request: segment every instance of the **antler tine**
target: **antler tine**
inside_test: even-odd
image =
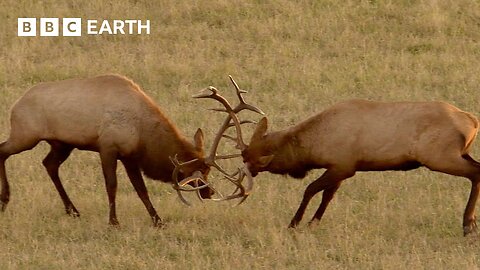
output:
[[[178,190],[190,192],[199,190],[204,188],[209,185],[211,185],[209,183],[202,179],[201,174],[199,171],[197,171],[191,176],[186,178],[180,182],[179,181],[178,187],[176,187],[174,188]],[[195,187],[186,187],[187,183],[188,184],[192,182],[194,182],[198,185]],[[199,181],[200,182],[204,184],[202,186],[198,186]]]
[[[231,182],[236,185],[237,188],[236,189],[232,194],[226,197],[221,196],[223,197],[217,199],[213,199],[211,200],[218,201],[224,201],[233,199],[238,198],[246,195],[245,189],[241,184],[241,182],[244,176],[242,173],[240,168],[238,168],[237,174],[239,175],[238,180],[235,180],[233,177],[226,175],[224,177]],[[239,190],[239,193],[236,193],[237,190]]]
[[[218,92],[218,91],[215,87],[211,86],[209,86],[200,93],[191,97],[196,98],[206,98]],[[210,92],[207,92],[208,91]]]
[[[248,93],[246,92],[248,91],[240,89],[238,85],[231,75],[228,75],[230,80],[234,86],[236,90],[237,97],[239,98],[240,102],[245,103],[243,96],[240,94],[244,93]]]
[[[237,137],[234,137],[226,134],[222,134],[222,137],[233,141],[236,142],[238,141]],[[245,120],[240,122],[240,125],[248,123],[257,123],[254,121],[249,120]],[[232,127],[235,127],[235,125],[234,123],[230,123],[225,129],[225,131]]]
[[[231,182],[236,185],[236,189],[231,195],[217,199],[213,199],[211,200],[218,201],[225,201],[234,199],[238,198],[242,198],[238,204],[236,204],[237,206],[243,203],[247,198],[250,194],[251,191],[253,187],[253,179],[248,169],[249,168],[243,167],[245,168],[238,168],[236,175],[238,174],[238,179],[234,179],[233,177],[229,176],[226,175],[225,178]],[[247,179],[247,187],[244,187],[242,184],[243,179],[246,175]],[[236,193],[238,189],[239,193]]]
[[[243,203],[248,197],[253,188],[253,178],[247,166],[245,166],[245,167],[241,169],[239,167],[239,171],[241,175],[239,178],[238,182],[240,186],[236,186],[241,190],[239,194],[233,195],[231,195],[235,198],[243,197],[242,198],[236,205],[238,205],[237,206]],[[247,177],[247,187],[245,188],[240,184],[245,176]],[[239,187],[241,186],[242,188]]]
[[[176,154],[173,158],[169,157],[174,166],[174,169],[172,173],[172,181],[173,179],[172,187],[176,190],[178,195],[182,202],[191,207],[191,203],[183,196],[182,191],[187,192],[197,191],[197,194],[200,189],[206,188],[210,184],[205,181],[199,171],[195,171],[191,176],[186,178],[179,182],[178,179],[178,174],[181,168],[198,160],[196,159],[184,162],[179,162]],[[186,185],[192,182],[197,182],[197,187],[191,187],[187,188]],[[198,185],[199,181],[203,183],[203,185]]]
[[[236,184],[235,182],[233,183],[237,185],[237,189],[240,189],[240,192],[237,194],[232,194],[230,199],[238,198],[242,197],[242,198],[237,205],[237,206],[243,203],[248,197],[253,188],[253,177],[252,177],[250,172],[247,167],[246,165],[244,168],[239,168],[239,177]],[[242,186],[241,183],[245,177],[246,176],[247,178],[247,186],[243,188],[243,184]],[[225,199],[229,199],[228,197]]]
[[[227,173],[216,161],[216,159],[215,159],[209,163],[209,165],[215,168],[223,174],[227,176],[235,176],[236,174],[236,172],[232,174]]]
[[[240,125],[240,121],[237,116],[229,102],[225,98],[218,94],[218,90],[214,87],[211,86],[207,88],[201,93],[192,97],[197,98],[210,98],[216,100],[222,104],[225,108],[225,110],[221,109],[215,109],[213,110],[227,112],[228,116],[221,127],[214,140],[210,154],[206,159],[206,162],[209,163],[215,159],[216,152],[220,141],[223,134],[230,124],[231,119],[236,128],[237,138],[236,143],[237,141],[237,148],[242,150],[246,148],[246,144],[243,141]],[[205,93],[207,91],[210,93]]]
[[[227,110],[219,108],[212,108],[208,110],[219,112],[229,112]]]
[[[222,134],[222,137],[233,141],[236,142],[237,140],[237,138],[235,137],[233,137],[229,135],[224,134],[223,136]]]
[[[217,160],[226,159],[230,159],[234,158],[241,157],[241,154],[231,154],[229,155],[217,155],[216,158]]]
[[[260,109],[259,108],[252,105],[246,103],[243,96],[242,95],[243,93],[247,93],[247,91],[243,90],[241,90],[236,82],[230,74],[229,77],[236,90],[236,94],[239,100],[239,104],[234,108],[234,112],[237,113],[243,110],[249,110],[258,113],[262,115],[265,115],[265,113]]]
[[[241,122],[240,120],[240,125],[247,124],[255,124],[258,122],[251,120],[242,120]],[[227,128],[233,127],[235,126],[234,123],[229,123],[229,124]]]

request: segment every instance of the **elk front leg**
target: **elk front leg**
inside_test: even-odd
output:
[[[109,225],[119,225],[116,214],[116,207],[115,203],[117,187],[116,166],[117,168],[117,153],[114,151],[108,151],[102,150],[104,151],[100,151],[100,156],[102,165],[103,175],[104,175],[109,204]]]
[[[291,221],[289,225],[290,229],[296,227],[301,220],[310,200],[319,192],[325,189],[331,189],[327,194],[320,207],[314,217],[314,219],[320,219],[328,204],[339,185],[341,181],[345,179],[354,175],[354,171],[348,171],[337,169],[331,168],[326,171],[323,175],[309,185],[305,191],[302,201],[296,213]]]
[[[162,221],[158,215],[150,200],[147,189],[144,182],[141,172],[137,164],[133,161],[126,160],[122,160],[122,164],[123,163],[130,180],[139,197],[142,201],[147,210],[151,217],[154,227],[160,227],[163,225]]]
[[[309,223],[309,225],[311,225],[315,223],[320,221],[328,205],[333,198],[336,191],[337,191],[341,184],[341,182],[337,182],[330,187],[325,189],[323,192],[322,196],[322,200],[320,205],[313,217]]]

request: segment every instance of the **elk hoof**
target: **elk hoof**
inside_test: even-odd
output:
[[[152,218],[153,226],[153,227],[158,228],[164,228],[166,224],[162,222],[162,220],[158,217],[154,218]]]
[[[464,232],[464,236],[467,236],[469,234],[477,231],[477,226],[475,218],[470,224],[463,227]]]
[[[314,227],[318,225],[319,224],[319,220],[317,219],[312,219],[312,220],[308,222],[308,226],[310,227]]]
[[[9,195],[2,194],[0,197],[0,211],[3,212],[6,210],[7,205],[9,202]]]
[[[298,226],[298,222],[296,222],[293,221],[289,224],[288,228],[292,228],[293,229],[297,227]]]
[[[110,226],[114,227],[118,227],[120,226],[120,222],[119,224],[118,220],[114,219],[115,220],[110,220],[109,223]]]
[[[80,217],[80,214],[76,208],[72,206],[73,207],[66,208],[66,213],[70,216],[75,218]]]
[[[4,212],[6,210],[7,202],[0,202],[0,212]]]

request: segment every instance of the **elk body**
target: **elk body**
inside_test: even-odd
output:
[[[11,111],[11,131],[8,140],[0,144],[0,168],[1,190],[0,197],[1,211],[5,210],[10,197],[9,186],[5,170],[5,161],[10,156],[32,148],[42,141],[48,142],[51,148],[43,163],[63,202],[67,213],[74,216],[80,215],[62,186],[58,173],[59,167],[68,157],[73,149],[96,151],[100,154],[101,163],[107,191],[110,210],[109,224],[118,224],[115,208],[115,200],[117,185],[116,169],[118,159],[122,162],[133,186],[145,206],[155,225],[161,225],[161,220],[150,201],[141,172],[150,178],[172,183],[172,173],[182,178],[197,174],[205,178],[210,168],[204,161],[203,134],[199,128],[194,137],[195,145],[187,141],[173,124],[165,116],[157,105],[132,81],[121,76],[113,75],[106,75],[85,79],[75,79],[38,84],[30,89],[16,102]],[[191,161],[176,169],[169,158],[174,156],[183,161]],[[201,197],[210,198],[211,189],[202,189]]]
[[[300,205],[289,226],[294,227],[298,225],[311,198],[319,192],[324,191],[321,204],[310,222],[319,221],[343,180],[353,176],[358,171],[411,170],[423,166],[431,170],[468,178],[472,184],[471,192],[464,212],[463,227],[465,235],[476,229],[475,216],[474,211],[480,188],[480,165],[467,153],[476,136],[479,124],[474,116],[446,103],[440,102],[379,102],[359,100],[353,100],[337,104],[314,116],[286,130],[267,133],[267,119],[263,118],[258,124],[249,144],[242,152],[243,159],[253,177],[263,171],[279,174],[287,174],[295,178],[304,178],[309,170],[317,168],[326,168],[325,172],[307,187]]]

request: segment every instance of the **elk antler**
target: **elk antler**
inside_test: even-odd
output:
[[[225,175],[225,178],[237,186],[237,187],[234,192],[230,195],[226,197],[221,196],[223,197],[216,199],[211,199],[214,201],[223,201],[230,200],[238,198],[242,198],[238,204],[237,205],[243,203],[250,194],[251,191],[253,187],[253,177],[252,177],[250,172],[247,168],[246,166],[242,168],[238,168],[238,171],[231,176]],[[246,188],[241,184],[246,175],[247,177],[247,186]],[[232,178],[238,175],[237,179]],[[238,189],[239,191],[240,192],[236,193]]]
[[[256,123],[250,120],[240,121],[238,118],[237,114],[244,110],[248,110],[264,115],[264,112],[258,108],[252,105],[246,103],[242,95],[244,93],[248,92],[240,89],[234,79],[229,75],[231,81],[235,87],[237,96],[239,100],[239,103],[234,109],[230,104],[224,97],[218,94],[218,91],[215,87],[211,86],[207,88],[201,93],[193,96],[195,98],[210,98],[219,101],[226,109],[214,109],[212,110],[229,113],[221,127],[217,133],[214,141],[209,155],[206,159],[208,161],[212,161],[216,160],[216,154],[219,143],[222,137],[227,137],[224,133],[227,129],[231,127],[235,127],[237,135],[237,138],[230,138],[236,141],[237,145],[236,148],[240,150],[244,150],[247,146],[244,142],[242,136],[241,125],[247,123]],[[231,119],[233,123],[230,122]]]
[[[182,202],[191,207],[191,203],[186,200],[183,196],[181,192],[196,192],[201,201],[204,201],[200,193],[200,189],[206,188],[210,184],[205,180],[204,180],[202,175],[200,171],[196,171],[190,176],[185,178],[179,182],[178,179],[178,174],[181,168],[194,162],[198,159],[194,159],[186,162],[179,162],[176,154],[173,158],[169,157],[175,168],[172,174],[173,183],[172,184],[173,188],[176,190],[178,195]],[[188,187],[187,185],[191,183],[195,183],[195,187]]]
[[[241,125],[247,123],[255,123],[248,120],[240,121],[237,115],[240,111],[247,110],[252,111],[264,115],[264,112],[258,108],[252,105],[246,103],[242,94],[247,93],[245,90],[241,90],[230,74],[229,77],[236,90],[236,94],[239,100],[239,103],[234,109],[225,98],[218,94],[218,91],[215,87],[211,86],[207,88],[200,94],[193,96],[195,98],[211,98],[221,103],[226,109],[212,109],[215,111],[226,112],[228,115],[216,135],[210,151],[209,156],[205,158],[205,163],[210,166],[214,167],[226,176],[226,178],[237,186],[237,188],[232,195],[221,199],[216,199],[222,201],[242,197],[241,203],[245,200],[253,186],[253,180],[247,167],[245,167],[232,174],[227,173],[217,162],[216,160],[233,158],[241,156],[240,154],[229,155],[221,156],[217,155],[217,151],[221,138],[227,138],[236,142],[236,148],[242,151],[248,147],[243,141]],[[235,127],[236,133],[236,137],[232,137],[224,134],[230,127]],[[248,187],[246,190],[241,183],[245,176],[248,176]],[[233,177],[238,176],[237,181]],[[239,193],[235,194],[238,189]]]

